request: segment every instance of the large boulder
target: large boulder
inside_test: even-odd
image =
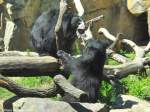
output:
[[[6,110],[12,110],[13,107],[14,112],[22,111],[39,112],[150,112],[150,103],[146,101],[140,99],[136,97],[129,95],[120,95],[119,97],[118,95],[117,101],[111,107],[111,108],[105,104],[99,103],[81,103],[77,102],[73,103],[68,103],[61,101],[55,101],[49,98],[19,98],[21,99],[15,98],[15,97],[5,101],[0,101],[0,112]]]
[[[14,112],[109,112],[109,107],[107,105],[99,103],[92,104],[86,103],[68,103],[61,101],[54,101],[48,98],[22,98],[18,100],[12,104],[13,106],[12,105]],[[12,109],[4,108],[7,110]],[[6,105],[5,107],[7,107]],[[2,110],[1,108],[0,110]]]
[[[116,103],[113,105],[114,110],[113,108],[110,112],[150,112],[150,103],[146,101],[140,99],[136,97],[128,95],[120,95],[117,99]]]
[[[127,0],[127,7],[132,14],[137,15],[141,14],[142,13],[147,11],[150,7],[150,1],[148,0]]]

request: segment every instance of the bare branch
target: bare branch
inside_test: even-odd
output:
[[[145,53],[144,49],[143,49],[135,44],[133,41],[127,39],[123,39],[122,42],[123,43],[127,44],[128,45],[134,50],[136,55],[135,60],[143,57]],[[100,28],[98,32],[101,33],[103,33],[105,37],[113,41],[116,41],[116,37],[109,33],[107,29],[103,28]]]
[[[116,56],[118,58],[116,59],[113,57],[113,59],[117,60],[120,62],[124,63],[123,64],[117,65],[111,66],[113,65],[105,65],[105,74],[106,74],[111,77],[112,74],[114,76],[112,77],[118,78],[119,78],[119,79],[127,76],[132,73],[138,73],[138,72],[143,70],[145,65],[147,61],[143,58],[145,54],[145,53],[144,49],[135,44],[133,41],[126,39],[122,39],[121,42],[126,44],[130,46],[135,52],[136,55],[134,60],[133,61],[129,60],[128,60],[125,58],[121,56],[122,57]],[[100,28],[98,32],[104,34],[105,37],[109,39],[116,43],[117,43],[118,40],[119,42],[118,38],[117,38],[108,32],[107,29],[103,28]],[[110,49],[106,50],[109,51],[109,50]],[[119,60],[120,58],[121,60],[121,61]]]
[[[56,41],[56,45],[58,50],[59,49],[59,45],[58,40],[59,42],[58,37],[57,33],[59,32],[62,22],[63,16],[67,9],[67,4],[66,0],[60,0],[60,7],[58,19],[55,27]]]
[[[95,22],[104,18],[104,15],[99,15],[101,16],[98,16],[89,20],[88,20],[85,22],[86,24]]]
[[[67,9],[67,4],[66,0],[60,0],[60,7],[59,14],[56,26],[55,27],[55,32],[57,33],[59,30],[61,26],[62,22],[62,20],[63,16]]]
[[[113,50],[109,49],[107,49],[107,55],[111,56],[110,57],[118,62],[122,63],[131,62],[131,60],[119,54],[114,52]]]
[[[83,16],[84,14],[84,9],[82,5],[80,0],[74,0],[75,6],[77,10],[79,16]]]
[[[106,74],[111,75],[113,74],[114,76],[115,77],[120,79],[126,77],[130,74],[132,73],[136,73],[142,70],[143,70],[144,66],[143,67],[143,63],[140,59],[139,61],[137,60],[135,61],[134,61],[126,63],[119,65],[105,65],[105,70]]]
[[[148,16],[147,20],[148,26],[148,32],[150,37],[150,10],[146,10],[148,11],[147,16],[148,14],[147,18]],[[150,40],[149,42],[145,48],[146,49],[144,49],[147,54],[150,50]]]

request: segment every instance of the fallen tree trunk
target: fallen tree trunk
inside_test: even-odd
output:
[[[56,58],[50,56],[46,56],[40,57],[36,56],[32,57],[34,56],[1,56],[0,61],[0,73],[4,75],[5,76],[33,76],[37,75],[35,76],[44,75],[54,75],[54,74],[59,72],[60,71],[59,69],[59,65]],[[23,55],[23,52],[22,53]]]
[[[138,73],[138,72],[143,70],[144,69],[144,65],[143,65],[142,61],[138,60],[140,61],[134,61],[126,63],[119,65],[113,65],[115,66],[111,65],[105,65],[105,74],[109,77],[110,74],[112,77],[112,74],[114,78],[121,79],[128,76],[129,74],[134,73]]]
[[[116,55],[116,53],[114,58],[114,55],[111,55],[113,59],[115,59],[117,61],[123,63],[119,65],[105,65],[105,66],[104,69],[105,67],[104,74],[109,78],[115,78],[120,79],[128,76],[129,74],[134,73],[139,73],[139,72],[144,70],[147,67],[145,66],[149,66],[149,59],[150,61],[149,57],[144,57],[144,56],[146,53],[143,48],[142,48],[137,45],[133,41],[126,39],[118,38],[111,34],[110,34],[108,30],[104,28],[100,28],[98,32],[101,34],[102,34],[107,38],[112,41],[117,45],[119,40],[120,42],[130,46],[133,50],[135,53],[135,58],[133,60],[129,60],[123,56],[119,55]],[[107,52],[111,54],[111,52],[113,52],[113,50],[111,51],[110,49],[110,52],[108,48]]]
[[[62,75],[58,75],[54,77],[54,81],[61,89],[67,93],[71,94],[73,96],[78,99],[82,102],[88,101],[88,95],[84,92],[81,90],[76,88],[72,85],[69,83],[68,82]]]
[[[48,89],[31,89],[22,87],[18,85],[14,82],[7,78],[2,75],[0,75],[0,87],[2,87],[17,95],[19,97],[42,97],[40,98],[49,97],[53,97],[57,95],[58,91],[56,86],[53,82]]]
[[[8,51],[6,52],[0,52],[0,57],[5,56],[24,56],[35,57],[39,57],[39,54],[35,52],[27,52],[13,51]]]
[[[74,97],[78,99],[80,100],[78,101],[87,101],[88,99],[88,95],[83,91],[77,88],[76,88],[69,83],[62,75],[58,75],[54,77],[54,82],[51,83],[49,88],[45,89],[31,89],[22,87],[18,85],[14,82],[0,74],[0,87],[2,87],[8,90],[13,93],[19,97],[39,97],[43,98],[54,97],[58,94],[60,93],[60,94],[64,92],[67,93],[68,93]]]
[[[58,63],[57,59],[53,58],[54,57],[46,56],[40,57],[35,53],[30,53],[15,51],[11,51],[7,52],[1,52],[0,55],[0,73],[6,76],[12,77],[12,76],[16,77],[17,76],[21,77],[22,76],[44,76],[48,75],[53,77],[54,76],[61,73],[60,66]],[[110,55],[117,60],[120,60],[121,64],[122,62],[123,64],[115,66],[109,65],[105,65],[105,74],[112,75],[116,76],[114,77],[122,78],[127,76],[131,73],[135,73],[143,69],[144,67],[144,63],[148,63],[149,65],[149,60],[145,60],[141,58],[137,59],[133,61],[129,60],[121,55],[117,54],[116,55],[113,51],[112,53],[108,52],[109,56]],[[108,50],[109,52],[109,49]]]

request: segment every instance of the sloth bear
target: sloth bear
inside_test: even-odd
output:
[[[104,65],[106,58],[106,48],[108,47],[109,43],[107,40],[101,40],[89,39],[91,40],[87,40],[86,43],[85,48],[84,48],[80,57],[76,58],[73,57],[69,54],[61,50],[58,51],[57,54],[60,59],[62,65],[66,71],[70,71],[73,77],[71,83],[76,87],[86,92],[87,93],[89,98],[87,102],[91,102],[93,103],[97,101],[98,99],[99,89],[100,83],[103,77],[103,71]],[[79,101],[67,93],[65,93],[63,99],[65,101],[70,102],[74,102]]]
[[[38,18],[33,26],[31,33],[32,37],[32,42],[35,49],[40,55],[50,55],[56,57],[57,57],[56,53],[57,53],[56,43],[55,29],[55,25],[56,25],[59,13],[59,10],[54,9],[49,11],[48,11],[41,14]],[[63,50],[66,52],[71,53],[72,49],[72,46],[77,36],[76,37],[76,33],[78,29],[79,24],[83,23],[83,21],[80,17],[75,14],[74,15],[71,11],[67,10],[64,15],[63,18],[61,27],[59,32],[58,33],[58,41],[59,39],[58,43],[60,48],[58,49]]]

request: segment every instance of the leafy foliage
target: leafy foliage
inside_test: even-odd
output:
[[[126,78],[122,79],[122,83],[127,87],[128,87],[128,93],[126,94],[128,94],[139,97],[139,98],[146,99],[149,97],[150,97],[150,77],[145,77],[139,76],[131,75]]]
[[[103,102],[107,103],[111,103],[115,102],[117,95],[117,94],[114,88],[108,83],[104,81],[102,81],[100,89],[100,101]]]

